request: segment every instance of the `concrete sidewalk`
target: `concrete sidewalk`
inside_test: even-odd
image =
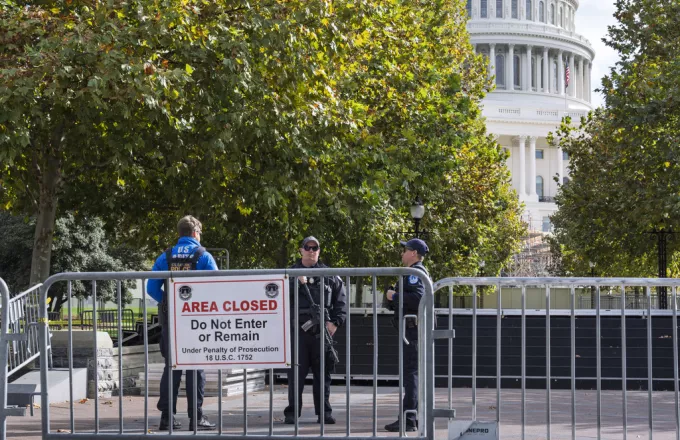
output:
[[[377,436],[394,435],[384,431],[383,426],[396,420],[398,411],[398,387],[382,387],[377,388],[377,405],[374,406],[373,389],[369,386],[352,386],[349,405],[351,436],[372,436],[375,424]],[[654,439],[676,439],[676,428],[674,392],[655,392],[653,396]],[[596,396],[595,391],[576,391],[576,438],[581,439],[597,439]],[[521,438],[521,390],[501,390],[501,438],[514,439]],[[269,403],[271,394],[269,390],[247,394],[247,434],[269,435],[270,426]],[[526,439],[547,439],[546,420],[546,392],[542,390],[527,390]],[[602,393],[602,439],[623,439],[622,404],[621,392],[609,391]],[[628,391],[628,439],[648,439],[648,393]],[[551,438],[571,439],[571,391],[552,391]],[[145,428],[145,400],[143,396],[123,396],[123,430],[127,433],[143,433]],[[243,395],[223,399],[223,434],[238,435],[244,433]],[[343,437],[347,432],[347,414],[346,387],[342,385],[332,387],[331,401],[338,424],[325,426],[325,435]],[[8,418],[8,438],[39,439],[41,434],[40,409],[36,409],[36,417]],[[99,399],[99,432],[119,433],[119,397]],[[273,403],[273,434],[278,435],[294,435],[294,426],[283,424],[283,410],[287,404],[287,386],[278,384],[274,386]],[[93,432],[95,424],[93,399],[72,404],[76,432]],[[299,435],[318,436],[321,427],[317,423],[309,384],[303,397],[304,409],[299,425]],[[477,394],[477,420],[494,421],[496,416],[496,389],[478,389]],[[50,404],[51,433],[70,429],[71,404],[67,403]],[[454,389],[453,400],[458,419],[471,419],[471,389]],[[155,433],[161,415],[156,409],[156,396],[148,399],[148,428]],[[218,402],[216,397],[207,397],[204,403],[204,412],[213,423],[218,421]],[[178,404],[178,418],[183,424],[181,432],[188,433],[188,421],[185,397],[180,397]],[[448,407],[448,393],[446,389],[436,388],[436,408]],[[447,439],[447,420],[439,420],[437,424],[436,439]],[[377,412],[377,420],[373,420],[374,408]]]

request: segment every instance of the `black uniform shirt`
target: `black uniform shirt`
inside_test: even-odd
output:
[[[325,294],[324,301],[324,306],[328,309],[330,321],[339,327],[345,322],[347,315],[346,295],[343,282],[338,276],[324,276],[324,283]],[[316,304],[320,306],[320,291],[321,283],[319,277],[308,277],[308,281],[307,285],[311,295]],[[309,302],[306,295],[303,291],[303,286],[299,285],[298,298],[300,305],[300,314],[309,314],[309,310],[312,306]],[[294,310],[294,293],[295,283],[298,282],[297,277],[291,277],[290,286],[291,310]],[[302,264],[299,258],[290,268],[306,268]],[[310,268],[322,268],[329,267],[322,263],[318,262]],[[290,316],[294,316],[293,311]]]
[[[417,313],[420,301],[425,292],[424,284],[421,278],[415,275],[403,275],[403,295],[399,292],[396,293],[393,298],[393,305],[394,310],[398,310],[398,302],[403,298],[404,304],[403,306],[404,314],[415,314]],[[423,272],[423,276],[427,276],[429,279],[429,273],[420,260],[409,267],[421,270]]]

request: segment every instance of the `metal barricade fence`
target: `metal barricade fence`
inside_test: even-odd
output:
[[[399,277],[399,285],[403,292],[403,275],[423,276],[419,270],[408,268],[355,268],[349,269],[326,268],[314,269],[239,270],[219,271],[91,273],[64,273],[52,276],[42,285],[40,301],[41,318],[44,318],[46,299],[50,288],[57,283],[66,283],[68,310],[68,361],[70,374],[73,370],[71,291],[73,281],[91,281],[92,313],[97,316],[97,281],[111,281],[116,282],[118,301],[121,297],[121,282],[128,280],[142,280],[142,292],[146,296],[146,281],[150,279],[177,279],[189,277],[232,277],[259,275],[283,275],[287,277],[310,276],[320,277],[322,292],[324,276],[337,276],[344,282],[347,290],[352,277],[371,277],[373,298],[383,297],[377,288],[377,277]],[[114,426],[109,419],[102,423],[99,410],[100,398],[95,391],[93,417],[88,417],[85,428],[76,425],[74,415],[73,380],[70,376],[69,422],[57,430],[51,424],[48,384],[48,367],[41,362],[41,393],[42,439],[75,439],[114,435],[121,438],[142,438],[147,435],[160,414],[149,414],[149,376],[145,374],[143,422],[134,424],[125,418],[123,389],[119,387],[118,406],[118,419]],[[412,438],[424,440],[434,438],[434,417],[451,417],[454,411],[434,408],[434,377],[433,338],[443,338],[451,336],[447,331],[434,332],[432,282],[424,279],[425,292],[418,311],[418,372],[418,432]],[[217,417],[217,432],[188,432],[184,435],[173,431],[173,422],[169,423],[169,430],[166,434],[158,433],[154,437],[182,439],[212,437],[216,435],[245,436],[255,440],[283,439],[310,433],[306,426],[301,427],[297,417],[291,431],[277,427],[275,432],[273,369],[268,371],[270,380],[268,414],[261,417],[269,423],[249,427],[249,409],[247,386],[247,370],[243,370],[243,405],[237,410],[242,412],[242,426],[236,431],[233,425],[225,427],[225,411],[222,400],[222,386],[218,386]],[[344,436],[356,439],[372,439],[378,436],[378,419],[382,416],[384,421],[392,421],[403,412],[403,345],[399,340],[399,381],[398,404],[391,402],[387,405],[378,398],[378,329],[376,312],[373,321],[373,340],[360,342],[373,345],[373,366],[372,399],[366,393],[362,404],[367,408],[361,419],[370,411],[370,426],[352,423],[350,407],[358,404],[352,400],[349,365],[347,365],[345,389],[345,423]],[[352,352],[350,320],[337,332],[344,332],[347,340],[345,356],[349,360]],[[43,324],[40,338],[42,354],[47,352],[47,327]],[[324,418],[321,414],[316,438],[331,438],[325,431]],[[380,437],[390,440],[404,437],[404,417],[399,417],[401,424],[399,433]],[[123,365],[122,350],[118,350],[118,381],[123,384]],[[144,337],[144,369],[149,372],[148,341]],[[293,329],[300,329],[298,310],[291,310]],[[147,309],[144,301],[142,311],[143,332],[147,332]],[[403,318],[399,324],[399,337],[404,338],[405,325]],[[298,282],[292,292],[294,304],[298,304]],[[117,324],[119,340],[122,334],[120,306]],[[93,358],[96,366],[98,353],[96,339],[94,337]],[[292,369],[297,370],[298,353],[294,352]],[[297,346],[297,332],[291,331],[292,344]],[[320,353],[324,353],[324,338],[320,337]],[[98,390],[98,375],[94,374],[94,390]],[[222,384],[222,369],[217,372],[218,384]],[[92,332],[98,332],[97,320],[93,320]],[[321,373],[319,390],[324,389],[324,377]],[[320,357],[320,370],[324,370],[325,357]],[[141,410],[131,416],[141,420]],[[167,388],[172,391],[172,374]],[[192,412],[196,417],[197,409],[195,403]],[[385,405],[392,409],[385,414]],[[320,297],[323,310],[324,294]],[[372,308],[377,311],[377,299]],[[295,392],[296,407],[299,398]]]
[[[473,421],[486,418],[497,425],[496,438],[580,438],[578,430],[589,430],[584,438],[602,438],[613,433],[603,431],[603,415],[609,418],[608,429],[616,431],[612,438],[628,438],[631,430],[635,429],[636,438],[641,438],[640,429],[644,429],[649,439],[653,438],[656,423],[661,424],[662,415],[655,418],[653,392],[660,389],[672,389],[674,404],[672,412],[667,406],[657,405],[672,422],[663,419],[664,426],[657,429],[680,440],[680,402],[678,388],[678,364],[677,291],[680,279],[566,278],[445,278],[434,283],[434,292],[448,288],[449,300],[448,313],[441,309],[450,331],[459,330],[458,339],[449,341],[447,349],[448,407],[458,409],[458,415],[469,414]],[[619,310],[606,310],[601,307],[600,288],[617,289],[625,297],[626,290],[643,287],[646,310],[629,310],[625,301],[619,303]],[[595,310],[578,310],[576,290],[592,286],[596,289]],[[668,310],[654,310],[651,291],[663,286],[671,287]],[[478,407],[479,380],[495,384],[495,405],[487,405],[494,399],[487,393],[482,417]],[[503,289],[521,289],[521,309],[503,309]],[[551,290],[568,288],[570,301],[567,309],[551,308]],[[545,291],[542,308],[527,309],[527,291],[529,287],[539,287]],[[469,394],[470,408],[461,404],[469,399],[463,395],[455,405],[453,380],[470,381]],[[537,397],[532,389],[533,405],[544,409],[533,411],[531,423],[527,422],[528,380],[534,388],[545,390],[544,398]],[[453,308],[454,291],[472,294],[471,309],[458,311]],[[486,373],[495,370],[495,374],[478,374],[480,357],[478,332],[480,319],[485,320],[483,353]],[[611,406],[612,394],[608,391],[607,412],[603,414],[603,382],[610,389],[620,389],[620,405]],[[635,394],[637,403],[641,398],[635,388],[646,392],[646,416],[628,414],[632,411],[640,412],[639,402],[632,406],[628,403],[629,395]],[[480,286],[487,292],[487,304],[495,303],[495,309],[477,309]],[[556,403],[552,396],[554,385],[571,390],[568,398],[562,393]],[[589,390],[591,382],[596,391],[592,414],[584,387]],[[589,423],[579,424],[577,406],[586,407],[586,414],[580,413]],[[635,368],[627,363],[634,361],[647,363],[641,368]],[[667,364],[662,369],[652,364],[655,358]],[[603,365],[603,340],[608,341],[605,360]],[[531,333],[527,335],[527,317],[532,320]],[[518,380],[520,389],[518,397],[512,389]],[[543,423],[537,422],[536,414],[543,411]],[[489,365],[488,356],[495,357],[495,368]],[[670,321],[671,331],[667,323],[660,329],[661,320]],[[594,368],[585,364],[594,357]],[[458,371],[453,371],[454,355],[456,359]],[[551,340],[551,331],[561,332]],[[559,417],[560,421],[553,426],[553,417]],[[504,416],[501,407],[510,408]],[[587,346],[594,340],[594,350]],[[558,405],[561,410],[553,410],[553,404]],[[554,348],[560,349],[557,354],[550,351]],[[632,340],[636,346],[626,347]],[[603,321],[612,328],[603,328]],[[559,358],[559,364],[550,363]],[[594,326],[587,322],[594,319]],[[495,355],[488,353],[495,349]]]
[[[0,375],[0,438],[4,440],[6,433],[6,417],[16,415],[24,415],[25,408],[7,407],[8,397],[7,389],[9,377],[33,361],[40,356],[40,344],[38,324],[40,315],[39,306],[41,284],[37,285],[11,298],[8,287],[4,281],[0,278],[0,296],[2,303],[1,315],[0,350],[0,365],[2,369]],[[49,353],[49,342],[45,342],[45,353]],[[47,324],[44,329],[48,329]]]

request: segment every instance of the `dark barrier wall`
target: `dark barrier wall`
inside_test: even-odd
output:
[[[672,317],[652,317],[652,373],[655,390],[673,390],[673,358]],[[626,321],[628,390],[647,390],[647,317],[627,316]],[[596,389],[596,320],[594,316],[576,316],[576,386],[580,389]],[[568,389],[571,385],[571,318],[567,316],[551,316],[551,387],[555,389]],[[351,313],[351,375],[353,379],[371,379],[373,375],[373,314]],[[602,389],[621,389],[621,316],[602,316],[601,321],[601,338]],[[545,389],[546,345],[545,316],[526,316],[526,361],[527,387]],[[496,316],[477,316],[477,387],[496,387]],[[469,387],[472,379],[458,376],[470,376],[472,371],[472,316],[455,315],[452,322],[457,335],[453,345],[453,363],[454,387]],[[391,322],[392,314],[378,314],[378,379],[394,379],[398,377],[398,334]],[[521,376],[521,316],[506,315],[502,318],[501,367],[503,376]],[[439,339],[435,344],[435,371],[437,386],[446,386],[448,365],[448,341]],[[345,329],[341,328],[335,336],[341,363],[336,368],[336,377],[346,377]],[[521,379],[504,377],[501,385],[505,388],[521,387]],[[438,315],[438,328],[448,328],[448,315]]]

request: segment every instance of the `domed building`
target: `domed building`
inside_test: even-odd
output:
[[[485,54],[489,61],[490,74],[495,76],[496,89],[483,100],[483,109],[488,131],[498,137],[498,142],[509,151],[508,165],[512,175],[512,183],[525,207],[524,218],[532,231],[550,232],[551,226],[549,216],[557,210],[554,199],[558,189],[557,177],[563,183],[568,182],[568,157],[561,149],[549,146],[547,138],[548,132],[555,132],[564,116],[571,116],[575,123],[591,109],[591,64],[595,54],[588,40],[578,34],[575,27],[575,15],[579,5],[578,0],[467,0],[467,7],[469,18],[468,27],[471,41],[477,53]]]

